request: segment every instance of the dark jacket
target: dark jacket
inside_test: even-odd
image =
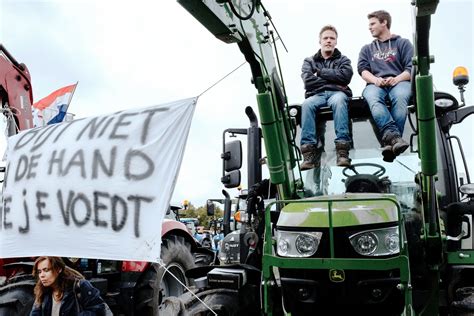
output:
[[[100,296],[99,290],[92,286],[90,282],[86,280],[80,280],[78,288],[73,291],[73,286],[65,292],[61,302],[60,311],[60,316],[93,316],[98,315],[102,316],[105,315],[105,305],[103,300]],[[34,305],[32,310],[29,316],[50,316],[52,308],[52,297],[51,292],[46,292],[41,306]],[[75,295],[80,306],[79,311],[76,301]]]
[[[383,42],[376,39],[369,44],[363,46],[359,54],[358,65],[358,73],[361,74],[365,70],[371,72],[374,76],[383,78],[390,77],[394,77],[406,71],[410,74],[412,67],[412,60],[414,53],[413,46],[408,39],[405,39],[393,34],[391,38]]]
[[[302,72],[301,76],[303,80],[305,89],[305,99],[320,92],[328,90],[333,91],[342,91],[348,95],[349,97],[352,96],[352,92],[348,86],[351,80],[353,73],[351,62],[346,56],[342,55],[338,49],[335,49],[333,54],[329,59],[324,59],[320,50],[312,57],[305,58],[302,68]]]

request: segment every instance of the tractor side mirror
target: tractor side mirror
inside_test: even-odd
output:
[[[208,199],[206,203],[206,207],[207,215],[210,216],[214,216],[215,212],[215,206],[213,202],[209,200]]]
[[[181,208],[179,205],[171,204],[170,205],[166,213],[166,215],[172,214],[170,213],[172,212],[176,214],[178,213]]]
[[[233,140],[235,141],[226,142],[224,145],[224,153],[220,156],[223,160],[223,175],[221,181],[226,188],[234,188],[240,185],[241,176],[240,171],[242,164],[242,146],[240,140]]]
[[[221,181],[227,189],[228,188],[235,188],[239,186],[241,181],[241,175],[240,170],[234,170],[230,172],[225,174],[221,179]]]
[[[224,161],[224,168],[225,172],[229,172],[240,169],[242,165],[242,146],[240,140],[235,140],[230,142],[225,143],[224,148],[224,153],[220,156]]]

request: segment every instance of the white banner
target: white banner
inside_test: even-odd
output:
[[[25,131],[8,139],[7,170],[4,183],[0,231],[0,257],[22,257],[46,255],[54,256],[96,258],[120,260],[157,261],[160,255],[161,227],[174,188],[197,99],[192,98],[147,108],[124,111],[104,116],[82,119]]]

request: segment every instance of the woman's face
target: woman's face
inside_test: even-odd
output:
[[[58,274],[62,271],[55,271],[51,268],[51,264],[48,258],[44,260],[40,261],[37,268],[38,274],[39,279],[43,285],[43,286],[48,287],[54,285],[58,276]]]

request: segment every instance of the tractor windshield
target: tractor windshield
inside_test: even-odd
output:
[[[337,167],[336,162],[336,155],[334,142],[335,136],[333,120],[318,121],[318,131],[322,131],[319,138],[320,144],[319,150],[321,167],[302,172],[302,176],[305,184],[305,196],[312,196],[341,194],[347,192],[369,192],[392,193],[397,195],[403,209],[409,210],[414,204],[415,176],[420,170],[419,160],[416,153],[412,152],[408,149],[391,163],[383,161],[381,146],[377,138],[369,118],[361,119],[352,118],[352,128],[353,147],[350,151],[352,168]],[[403,138],[409,142],[412,130],[407,119]],[[416,144],[414,144],[414,150],[416,150]]]

